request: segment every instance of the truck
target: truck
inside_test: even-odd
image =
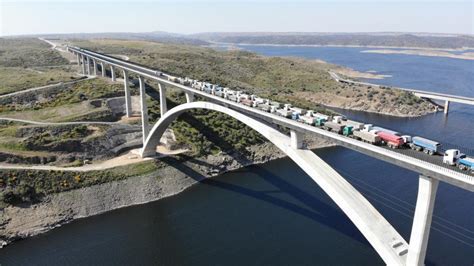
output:
[[[299,121],[309,125],[315,125],[316,119],[318,118],[313,117],[313,111],[309,110],[305,115],[299,117]]]
[[[259,109],[263,111],[272,113],[276,112],[277,108],[274,106],[267,104],[260,104],[256,107]]]
[[[349,136],[353,134],[353,126],[349,125],[344,125],[343,132],[341,133],[345,136]]]
[[[358,121],[348,120],[342,120],[340,123],[346,126],[352,126],[353,128],[353,130],[359,130],[363,129],[364,125],[364,123],[356,122]]]
[[[291,108],[291,104],[285,104],[283,108],[279,109],[277,109],[277,114],[284,117],[289,118],[291,118],[293,113],[293,111],[289,108]]]
[[[341,116],[334,116],[332,120],[332,122],[340,124],[345,120],[345,117]]]
[[[388,132],[382,131],[376,131],[376,134],[381,138],[382,142],[386,144],[389,147],[393,149],[401,148],[405,143],[404,142],[403,138],[399,136]]]
[[[316,113],[312,115],[314,116],[314,117],[323,119],[323,120],[327,121],[329,120],[329,116],[319,113]]]
[[[437,154],[441,145],[441,144],[435,141],[424,138],[417,136],[415,136],[411,138],[411,143],[408,144],[409,147],[414,150],[421,151],[422,151],[430,155],[432,155]]]
[[[455,166],[462,170],[468,170],[470,169],[473,173],[474,171],[474,158],[467,157],[465,154],[461,153],[461,151],[457,149],[450,149],[445,151],[443,158],[443,163],[450,165]]]
[[[325,121],[322,127],[323,127],[323,129],[341,134],[343,133],[343,130],[345,126],[340,124],[329,121],[326,122]]]
[[[228,94],[228,100],[236,102],[238,102],[239,99],[238,96],[234,94],[230,94],[229,96]]]
[[[299,116],[304,115],[306,112],[306,110],[301,108],[295,107],[291,107],[289,108],[292,112],[293,110],[293,113],[298,115]]]
[[[353,137],[364,142],[370,143],[376,145],[380,145],[381,141],[381,138],[376,134],[372,132],[366,131],[357,130],[353,131]]]
[[[248,106],[253,107],[253,101],[247,98],[243,97],[240,98],[240,103],[241,103]]]
[[[323,117],[316,117],[316,119],[314,125],[316,126],[323,127],[325,123],[327,120]]]
[[[392,135],[400,136],[400,133],[397,132],[392,130],[376,126],[374,126],[373,125],[372,130],[378,131],[376,132],[380,132],[380,131],[388,133]]]

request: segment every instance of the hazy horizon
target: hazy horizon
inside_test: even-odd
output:
[[[49,1],[38,0],[22,1],[11,1],[7,0],[0,3],[0,36],[47,34],[121,33],[137,33],[159,31],[172,33],[189,34],[215,32],[272,32],[341,33],[387,33],[474,34],[473,1],[433,2],[422,0],[411,2],[406,0],[395,2],[387,0],[377,1],[338,0],[334,1],[319,0],[281,1],[260,0],[252,2],[247,0],[237,2],[232,0],[199,0],[195,1],[185,0],[172,1],[168,0],[135,2],[102,0],[98,2],[57,0]]]

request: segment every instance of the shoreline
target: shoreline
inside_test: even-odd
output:
[[[235,46],[239,45],[246,46],[264,46],[287,47],[332,47],[363,48],[374,48],[381,49],[379,48],[395,49],[406,49],[423,50],[446,51],[461,51],[474,50],[474,47],[450,48],[437,48],[412,46],[388,46],[366,45],[330,45],[308,44],[280,44],[262,43],[258,44],[246,43],[237,43],[215,42],[208,42],[211,44],[207,46],[215,46],[222,45]]]
[[[450,58],[454,59],[467,60],[474,60],[474,53],[472,52],[468,52],[460,54],[454,54],[447,52],[449,51],[437,50],[430,50],[424,49],[420,50],[414,49],[394,50],[386,49],[381,49],[379,50],[367,50],[361,51],[361,53],[384,54],[393,54],[414,55],[418,56],[437,57]]]
[[[268,142],[250,147],[252,159],[240,154],[230,154],[226,153],[195,158],[176,165],[172,163],[165,167],[144,175],[131,177],[125,179],[48,195],[41,202],[26,206],[9,206],[1,211],[2,216],[0,222],[0,249],[14,242],[42,234],[77,220],[119,209],[153,202],[176,195],[182,192],[203,180],[248,167],[261,164],[288,157],[271,143]],[[308,146],[312,150],[335,146],[332,142],[312,137],[304,139]],[[191,176],[181,170],[183,168],[190,169],[195,175]]]

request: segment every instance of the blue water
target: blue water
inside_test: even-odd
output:
[[[246,46],[238,46],[247,50],[256,52],[263,55],[272,56],[292,56],[301,57],[309,59],[321,59],[327,62],[339,65],[347,66],[356,70],[363,71],[374,71],[378,74],[388,75],[393,76],[380,80],[367,80],[379,84],[418,89],[472,97],[474,97],[474,60],[464,60],[440,57],[414,56],[413,55],[362,53],[361,51],[373,49],[369,48],[325,47],[301,47],[279,46]]]
[[[207,180],[176,196],[153,203],[123,209],[77,221],[38,237],[16,243],[0,251],[0,265],[249,265],[380,265],[384,263],[355,227],[310,178],[289,159],[282,159],[259,166],[250,167]],[[390,74],[392,78],[376,82],[386,84],[469,96],[473,96],[472,78],[474,69],[471,61],[428,57],[361,53],[359,48],[262,47],[246,45],[246,49],[273,56],[298,56],[308,58],[319,58],[329,62],[348,66],[360,71],[375,70],[382,74]],[[418,174],[341,147],[320,149],[316,153],[338,171],[360,190],[401,234],[405,239],[409,239],[417,190]],[[426,265],[474,265],[474,194],[441,182],[437,195]],[[439,140],[468,150],[474,148],[474,108],[454,104],[448,117],[440,113],[417,118],[398,118],[360,112],[342,111],[351,118]]]

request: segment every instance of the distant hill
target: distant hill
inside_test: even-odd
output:
[[[182,44],[193,45],[206,45],[210,44],[207,41],[180,34],[157,31],[152,32],[137,33],[127,32],[116,32],[94,33],[85,33],[51,34],[40,34],[36,35],[20,36],[23,37],[42,37],[50,39],[110,39],[133,40],[141,40],[154,41],[164,43]]]
[[[474,36],[470,35],[436,34],[422,34],[386,33],[201,33],[199,34],[187,35],[193,38],[204,40],[204,41],[239,44],[266,44],[289,45],[330,45],[353,46],[373,46],[396,47],[413,47],[453,49],[467,47],[474,48]]]

